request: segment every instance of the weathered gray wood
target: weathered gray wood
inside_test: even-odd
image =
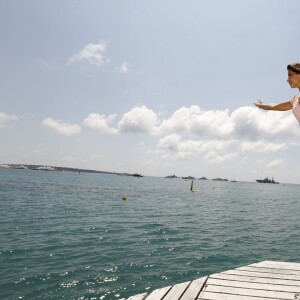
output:
[[[246,271],[240,270],[230,270],[222,273],[227,274],[242,276],[257,277],[264,278],[279,279],[290,280],[294,280],[299,281],[300,279],[300,275],[288,275],[280,274],[280,275],[272,273],[263,273],[257,274],[257,272]]]
[[[218,273],[210,276],[210,278],[221,279],[236,281],[251,282],[258,283],[262,283],[276,285],[295,286],[300,287],[300,281],[294,280],[277,279],[267,278],[256,277],[242,276],[227,274],[222,273]]]
[[[207,292],[203,292],[197,299],[198,300],[273,300],[269,298],[257,297],[248,296],[227,294],[219,294]]]
[[[202,292],[200,294],[202,298],[204,292],[208,292],[215,293],[220,295],[218,299],[223,300],[222,295],[224,294],[239,295],[243,296],[262,297],[274,299],[280,299],[293,300],[297,299],[297,297],[298,293],[294,293],[275,291],[262,290],[234,287],[222,286],[218,286],[212,285],[209,283],[210,279],[209,278]]]
[[[238,268],[235,270],[248,271],[255,272],[259,277],[260,273],[270,273],[277,274],[294,275],[299,275],[300,273],[300,271],[295,270],[283,269],[265,268],[259,268],[250,266],[246,266],[244,267]]]
[[[300,264],[298,263],[280,262],[264,261],[262,262],[261,262],[249,265],[249,267],[256,267],[261,268],[261,267],[265,268],[269,268],[285,270],[293,270],[300,271]]]
[[[300,300],[300,263],[292,263],[264,261],[246,266],[205,277],[200,278],[193,281],[178,284],[153,291],[148,297],[146,293],[130,297],[128,300],[193,300],[271,300]]]
[[[183,283],[177,284],[172,287],[163,299],[166,300],[176,300],[180,299],[181,296],[184,292],[190,283],[191,282],[185,282]]]
[[[180,300],[195,300],[198,295],[202,289],[205,282],[206,282],[207,278],[207,276],[200,278],[193,281],[191,283],[185,292]]]
[[[146,300],[161,300],[167,293],[171,288],[171,286],[167,286],[169,287],[165,287],[160,289],[154,290],[147,298],[146,296]]]
[[[209,277],[208,284],[218,286],[230,287],[237,288],[242,288],[255,290],[259,290],[278,291],[293,293],[295,293],[300,292],[300,287],[298,286],[275,285],[263,283],[255,283],[239,281],[234,281],[223,279],[217,279]]]
[[[147,293],[141,293],[143,294],[139,294],[134,296],[129,297],[127,300],[144,300],[146,297]]]

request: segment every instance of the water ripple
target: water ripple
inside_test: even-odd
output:
[[[39,172],[10,170],[0,170],[0,211],[1,237],[0,260],[1,264],[0,281],[0,299],[78,299],[82,300],[101,299],[105,300],[122,298],[179,282],[185,281],[262,260],[300,261],[300,221],[297,213],[300,208],[299,197],[300,187],[296,185],[277,186],[238,182],[233,185],[229,182],[195,181],[195,194],[189,191],[190,182],[183,180],[145,177],[140,179],[113,175]],[[127,201],[121,199],[125,193]]]

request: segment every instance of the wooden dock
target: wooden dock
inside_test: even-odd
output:
[[[200,278],[193,281],[185,282],[155,290],[149,293],[145,293],[130,297],[126,300],[219,300],[268,300],[272,299],[289,300],[300,300],[300,263],[294,263],[270,261],[264,261],[246,266]]]

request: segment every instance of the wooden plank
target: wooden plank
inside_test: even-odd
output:
[[[291,270],[300,271],[300,263],[293,263],[277,262],[266,261],[262,262],[256,263],[249,265],[249,267],[268,268],[278,269],[285,270]]]
[[[227,280],[240,281],[247,282],[264,283],[276,285],[295,286],[300,287],[300,281],[294,280],[277,279],[267,278],[254,277],[242,276],[227,274],[222,273],[218,273],[210,276],[210,278],[223,279]]]
[[[187,288],[190,283],[191,282],[185,282],[183,283],[177,284],[172,287],[167,294],[163,299],[166,300],[176,300],[180,299],[180,298],[184,292]]]
[[[190,282],[185,282],[155,290],[147,296],[147,293],[145,293],[130,297],[128,300],[211,300],[273,300],[277,299],[284,300],[300,300],[300,263],[291,263],[271,261],[263,261],[246,266],[200,278]]]
[[[143,294],[139,294],[134,296],[129,297],[127,300],[144,300],[146,297],[147,293],[141,293]]]
[[[257,272],[244,271],[236,270],[231,270],[229,271],[223,272],[224,274],[228,274],[240,276],[246,276],[253,277],[277,279],[290,280],[296,280],[296,281],[300,280],[300,276],[294,275],[288,275],[269,273],[262,273],[258,274]]]
[[[275,261],[262,261],[255,264],[259,264],[266,265],[264,264],[273,265],[289,266],[294,266],[299,267],[300,265],[300,263],[296,262],[291,262]]]
[[[245,296],[241,295],[223,294],[219,294],[207,292],[202,292],[197,299],[198,300],[271,300],[273,299],[261,297]]]
[[[253,272],[257,274],[258,277],[260,273],[266,273],[279,274],[292,275],[296,275],[300,276],[300,271],[295,270],[279,269],[268,268],[264,268],[250,267],[246,266],[244,267],[238,268],[235,270],[248,271]]]
[[[210,285],[209,282],[209,278],[208,281],[202,292],[200,293],[201,297],[203,297],[203,292],[205,292],[218,293],[221,297],[218,299],[223,299],[222,296],[224,294],[238,295],[243,296],[262,297],[274,299],[280,299],[293,300],[298,299],[299,294],[298,293],[294,293],[275,291],[261,290],[242,288],[236,287],[220,286]]]
[[[207,276],[200,278],[193,281],[191,283],[183,295],[180,299],[181,300],[195,300],[198,295],[202,289],[207,279]]]
[[[146,300],[159,300],[163,299],[163,298],[168,292],[171,288],[171,286],[167,286],[169,287],[165,287],[160,289],[154,290],[147,298],[146,296]]]
[[[293,286],[275,285],[263,283],[256,283],[246,282],[236,281],[232,281],[221,279],[219,279],[209,278],[208,283],[210,285],[222,286],[231,287],[241,288],[257,290],[278,291],[283,292],[296,293],[300,293],[300,287],[298,286]]]

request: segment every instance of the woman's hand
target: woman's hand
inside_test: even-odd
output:
[[[263,105],[261,100],[258,100],[254,103],[257,107],[262,108],[262,104]]]

